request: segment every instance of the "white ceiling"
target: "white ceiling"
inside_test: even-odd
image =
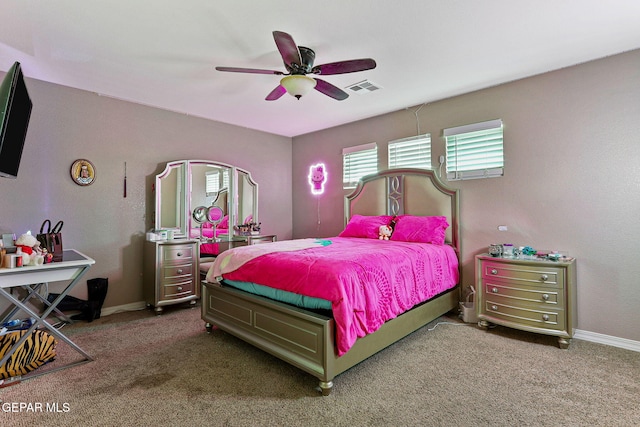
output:
[[[322,0],[219,1],[113,0],[98,2],[83,0],[3,0],[0,4],[0,70],[7,71],[14,61],[20,61],[27,77],[90,91],[103,95],[290,137],[398,110],[630,50],[640,48],[640,0]],[[263,100],[279,83],[280,76],[218,72],[215,65],[286,71],[271,34],[275,29],[291,34],[297,44],[316,50],[316,65],[343,60],[370,57],[377,61],[377,69],[344,75],[324,76],[325,80],[341,88],[368,79],[383,89],[337,101],[315,91],[298,100],[286,94],[276,102]]]

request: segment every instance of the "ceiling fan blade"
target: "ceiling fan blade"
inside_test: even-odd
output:
[[[281,55],[287,70],[290,70],[290,65],[295,64],[300,65],[301,63],[300,55],[298,47],[292,37],[288,34],[284,32],[278,31],[273,31],[273,34],[275,42]]]
[[[278,85],[273,91],[269,93],[265,99],[265,100],[270,101],[276,100],[286,93],[286,89],[281,85]]]
[[[214,68],[219,71],[230,72],[248,73],[259,74],[284,75],[285,73],[279,71],[272,70],[254,69],[248,68],[228,67],[224,67],[218,66]]]
[[[337,87],[323,80],[315,78],[316,82],[315,90],[316,90],[328,96],[337,100],[342,100],[347,99],[349,95],[345,92]]]
[[[315,66],[311,71],[312,74],[327,75],[342,74],[367,70],[372,69],[376,67],[376,62],[370,58],[366,58],[364,59],[359,59],[342,61]]]

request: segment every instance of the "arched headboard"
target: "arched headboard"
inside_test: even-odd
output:
[[[344,217],[346,226],[352,215],[391,215],[446,216],[450,225],[446,234],[446,242],[456,249],[460,256],[461,248],[459,221],[459,190],[447,187],[432,170],[412,168],[401,168],[399,169],[390,169],[366,176],[361,179],[353,192],[345,196]]]

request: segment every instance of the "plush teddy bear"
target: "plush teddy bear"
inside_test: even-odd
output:
[[[40,242],[34,236],[29,233],[27,233],[20,236],[15,242],[16,247],[21,249],[23,256],[23,265],[38,265],[39,258],[43,258],[42,261],[44,261],[43,255],[40,246]]]
[[[392,233],[392,228],[388,225],[381,225],[379,228],[379,239],[382,240],[389,240],[390,237]]]

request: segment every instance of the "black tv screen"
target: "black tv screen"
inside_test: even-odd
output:
[[[0,177],[16,178],[17,176],[32,108],[32,103],[27,90],[19,62],[15,62],[3,80],[0,86]]]

